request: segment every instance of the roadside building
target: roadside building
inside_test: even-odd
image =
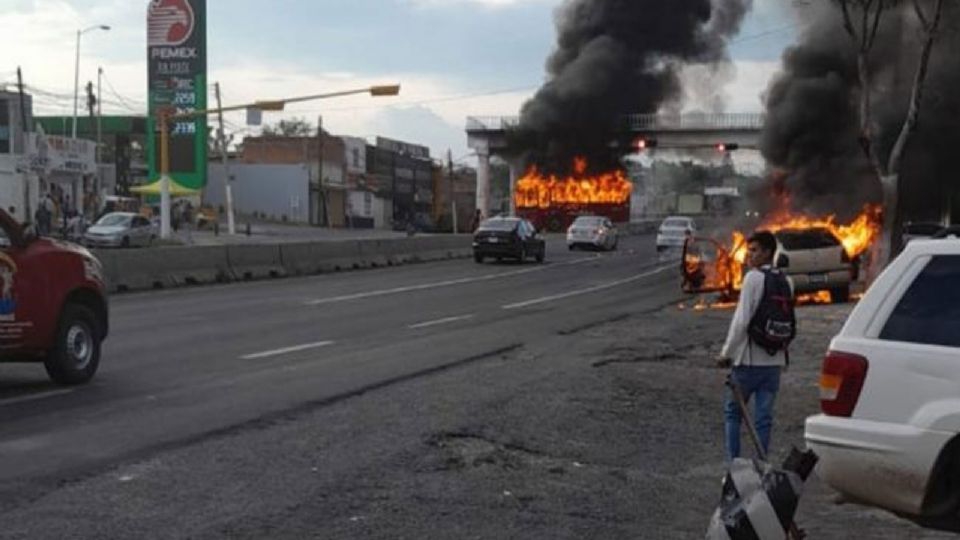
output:
[[[82,116],[77,119],[77,136],[81,139],[100,141],[95,154],[97,166],[93,189],[101,196],[112,195],[130,195],[129,188],[149,182],[145,151],[147,135],[147,120],[146,116],[128,115],[124,116],[104,115],[99,117]],[[49,136],[69,137],[72,132],[73,117],[68,116],[36,116],[35,123]]]
[[[246,137],[243,142],[243,148],[235,174],[241,174],[246,165],[301,165],[308,174],[307,183],[308,193],[305,203],[308,223],[321,226],[342,227],[346,225],[347,192],[346,179],[346,152],[343,140],[325,132],[322,137],[282,136],[268,136]],[[266,176],[259,181],[268,187],[272,180]],[[263,174],[268,169],[253,169]],[[244,189],[238,185],[235,189]]]
[[[26,208],[36,209],[39,196],[39,178],[34,174],[29,174],[21,171],[26,149],[27,134],[23,128],[24,125],[21,112],[19,94],[0,91],[0,207],[9,212],[12,207],[14,217],[21,221],[32,220],[32,216],[26,216]],[[23,111],[27,116],[26,125],[30,125],[32,110],[32,97],[25,94]],[[30,197],[29,204],[25,197],[28,192]]]

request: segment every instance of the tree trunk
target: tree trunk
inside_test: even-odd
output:
[[[899,185],[900,178],[898,174],[889,174],[881,177],[881,183],[883,191],[883,220],[881,237],[880,241],[876,243],[871,251],[871,258],[869,268],[867,272],[867,283],[872,284],[892,258],[899,248],[902,235],[893,233],[900,230]]]

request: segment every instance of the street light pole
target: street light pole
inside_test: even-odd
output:
[[[82,30],[77,29],[76,37],[75,60],[75,77],[74,100],[73,120],[72,133],[72,138],[77,138],[77,133],[78,110],[79,76],[80,48],[81,36],[90,31],[98,29],[105,31],[109,31],[111,27],[107,25],[95,25]]]
[[[373,97],[397,96],[400,91],[400,85],[379,85],[360,89],[313,95],[309,96],[276,100],[259,101],[249,104],[192,111],[180,113],[172,113],[166,107],[158,112],[158,119],[161,141],[160,147],[161,217],[161,239],[170,239],[170,188],[169,165],[169,121],[205,117],[210,114],[237,111],[252,108],[271,111],[282,111],[286,104],[314,100],[369,93]]]

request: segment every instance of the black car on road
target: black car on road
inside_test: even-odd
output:
[[[473,246],[474,258],[477,263],[482,263],[485,258],[494,258],[499,261],[506,258],[517,259],[521,263],[532,256],[538,263],[542,263],[545,258],[546,244],[544,239],[540,237],[534,225],[526,219],[507,217],[495,217],[482,222],[474,235]]]

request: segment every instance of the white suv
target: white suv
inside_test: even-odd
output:
[[[822,367],[820,386],[822,414],[807,418],[805,436],[808,446],[820,456],[819,476],[851,500],[887,509],[925,525],[960,531],[960,351],[960,239],[910,241],[901,255],[888,266],[850,315],[839,335],[834,338]]]

